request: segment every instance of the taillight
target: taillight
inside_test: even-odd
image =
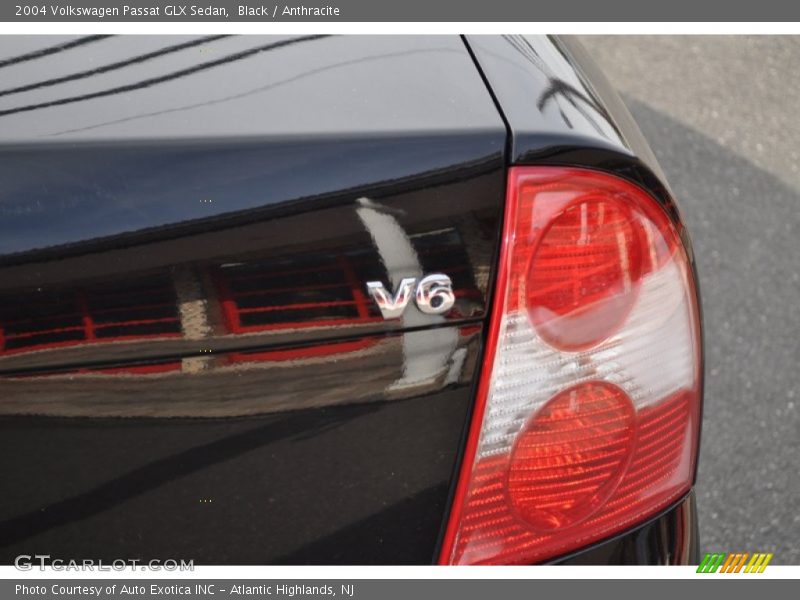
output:
[[[640,187],[610,174],[573,168],[517,167],[510,169],[503,242],[492,318],[473,420],[440,560],[444,564],[529,563],[551,559],[620,532],[668,507],[691,488],[694,473],[699,423],[701,349],[697,300],[691,267],[677,230],[663,208]]]

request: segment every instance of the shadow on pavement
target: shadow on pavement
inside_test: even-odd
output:
[[[759,551],[775,553],[774,564],[797,564],[800,560],[800,514],[795,500],[800,492],[800,480],[795,475],[797,459],[800,455],[800,390],[800,244],[800,192],[703,135],[640,102],[626,96],[625,101],[650,142],[672,186],[692,235],[699,274],[705,327],[706,377],[704,418],[697,489],[702,551]]]

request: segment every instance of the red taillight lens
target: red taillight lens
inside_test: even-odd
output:
[[[493,313],[473,423],[441,557],[443,563],[528,563],[546,560],[622,531],[663,509],[687,492],[693,479],[699,420],[700,344],[697,301],[690,265],[677,231],[660,205],[638,186],[608,174],[572,168],[519,167],[510,170],[504,239]]]
[[[526,306],[539,335],[550,344],[565,350],[573,350],[593,345],[605,338],[621,324],[635,301],[645,260],[643,230],[624,201],[613,196],[604,197],[595,190],[588,190],[563,209],[542,233],[530,259],[526,283]]]
[[[559,393],[545,404],[518,435],[510,456],[507,487],[509,499],[518,516],[538,530],[547,531],[565,527],[581,520],[596,509],[616,487],[629,461],[636,432],[636,416],[631,400],[620,388],[606,382],[586,382]]]

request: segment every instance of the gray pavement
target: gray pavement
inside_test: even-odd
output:
[[[800,116],[800,37],[675,37],[587,36],[581,38],[625,100],[656,153],[683,210],[694,243],[700,279],[706,334],[706,400],[697,490],[702,551],[774,551],[776,564],[800,564],[800,372]]]

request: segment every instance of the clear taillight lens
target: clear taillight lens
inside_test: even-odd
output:
[[[569,552],[624,530],[668,507],[690,489],[694,474],[699,423],[701,351],[697,300],[691,267],[678,233],[664,209],[640,187],[610,174],[572,168],[518,167],[510,169],[503,243],[492,319],[473,421],[441,557],[443,563],[455,564],[540,562]]]

